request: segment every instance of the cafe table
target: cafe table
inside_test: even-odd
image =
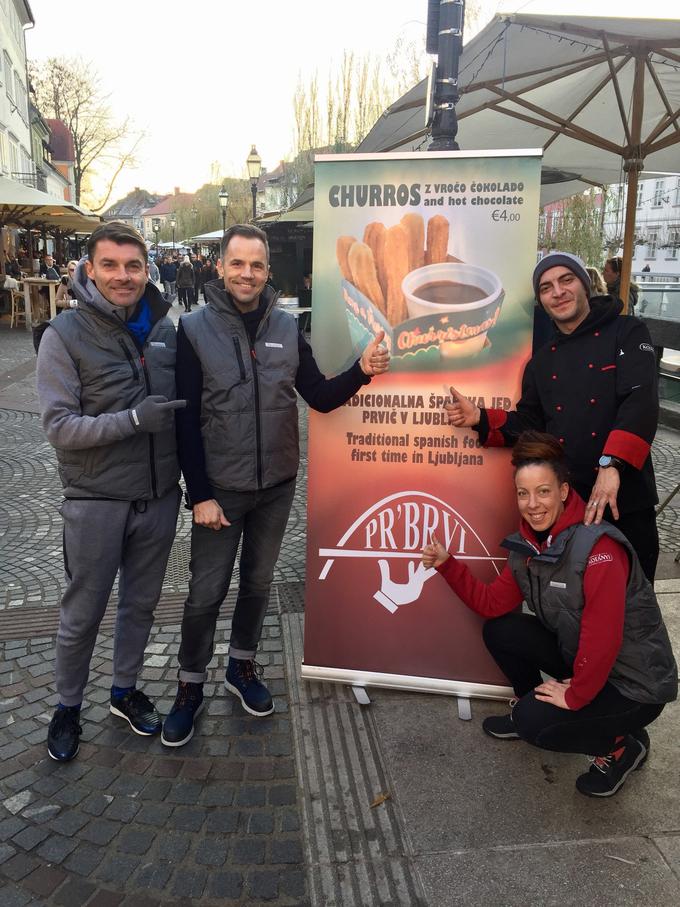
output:
[[[33,316],[31,297],[31,288],[36,287],[35,292],[37,296],[41,287],[48,287],[49,291],[49,296],[50,318],[54,318],[57,314],[56,299],[56,289],[60,282],[59,280],[50,280],[40,277],[24,277],[22,280],[24,288],[25,312],[25,319],[26,329],[30,331],[32,327]]]

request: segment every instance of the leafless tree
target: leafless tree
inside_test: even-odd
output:
[[[125,166],[133,166],[135,153],[144,135],[134,131],[129,117],[121,122],[115,119],[108,103],[108,97],[100,91],[98,75],[92,64],[80,58],[53,57],[42,63],[29,63],[29,76],[37,107],[45,117],[62,120],[69,129],[73,138],[75,158],[74,166],[75,202],[79,204],[87,182],[96,169],[107,169],[111,174],[104,200],[92,201],[93,211],[105,207],[111,194],[115,180]]]

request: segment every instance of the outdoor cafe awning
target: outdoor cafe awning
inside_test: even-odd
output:
[[[90,233],[102,221],[98,216],[70,202],[56,198],[18,182],[0,177],[0,226],[12,226],[29,229],[38,228],[50,231],[58,229],[65,233]]]

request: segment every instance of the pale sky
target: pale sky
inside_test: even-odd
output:
[[[114,5],[96,0],[85,5],[57,3],[52,0],[29,0],[37,26],[25,33],[29,58],[40,60],[50,56],[75,55],[92,62],[117,116],[129,115],[148,135],[138,153],[139,167],[120,175],[111,201],[121,197],[136,185],[157,192],[172,192],[174,185],[191,192],[209,180],[211,161],[219,160],[224,176],[245,176],[245,160],[253,142],[270,171],[293,150],[292,101],[299,73],[326,72],[330,60],[339,61],[345,49],[361,54],[383,54],[393,48],[398,37],[411,41],[424,33],[427,1],[417,0],[267,0],[249,4],[215,0],[192,4],[182,0],[118,0]],[[563,12],[572,15],[639,16],[678,17],[678,0],[539,0],[529,2],[482,0],[485,21],[496,11]]]

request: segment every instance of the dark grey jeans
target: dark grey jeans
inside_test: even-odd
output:
[[[236,607],[232,623],[229,653],[232,657],[243,659],[254,657],[259,643],[273,576],[295,491],[295,478],[270,488],[254,492],[217,491],[215,496],[231,525],[217,531],[194,524],[192,529],[189,594],[184,607],[178,677],[182,682],[201,683],[207,679],[206,668],[213,656],[215,628],[221,606],[229,589],[238,546],[242,542],[239,564],[240,578]]]

